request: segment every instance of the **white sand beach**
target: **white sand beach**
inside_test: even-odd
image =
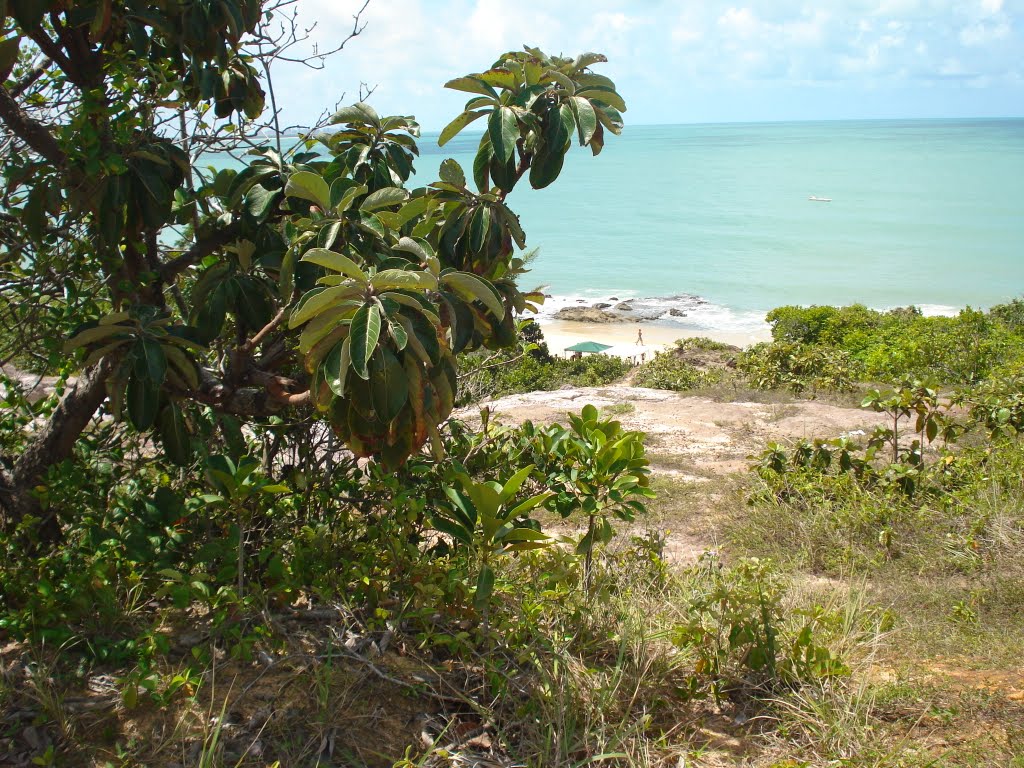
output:
[[[677,339],[701,336],[743,348],[758,342],[771,339],[768,333],[751,333],[720,331],[692,331],[651,323],[595,323],[542,319],[537,321],[541,327],[550,352],[556,355],[563,355],[566,347],[585,341],[594,341],[618,347],[630,347],[636,345],[638,330],[642,330],[644,343],[649,354],[672,346]]]

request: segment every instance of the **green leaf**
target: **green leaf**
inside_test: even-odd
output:
[[[289,319],[289,328],[293,329],[298,327],[330,307],[350,298],[354,297],[362,292],[362,287],[353,285],[340,285],[330,287],[310,296],[310,291],[303,298],[293,311]]]
[[[426,195],[411,199],[400,208],[398,212],[393,213],[387,212],[377,212],[376,215],[386,226],[397,231],[414,218],[423,214],[427,209],[431,201]]]
[[[268,190],[260,184],[256,184],[249,189],[245,196],[245,210],[261,224],[271,213],[282,197],[281,190]]]
[[[440,517],[435,517],[431,519],[431,526],[441,532],[449,535],[469,547],[473,547],[472,530],[467,530],[465,526],[457,522]]]
[[[533,188],[540,189],[550,185],[558,176],[562,169],[570,130],[568,123],[572,122],[571,108],[562,104],[557,111],[553,110],[548,114],[548,122],[543,132],[544,143],[537,152],[530,169],[530,183]]]
[[[511,478],[506,481],[501,492],[502,502],[505,503],[517,493],[534,468],[533,463],[517,471]]]
[[[473,163],[473,175],[474,181],[480,193],[488,191],[489,185],[488,181],[489,171],[489,166],[493,157],[493,151],[487,134],[484,134]]]
[[[443,146],[468,125],[483,116],[490,114],[491,110],[480,110],[463,112],[448,124],[442,131],[438,140],[438,146]]]
[[[333,204],[334,209],[339,213],[347,211],[352,205],[355,199],[367,193],[368,189],[366,185],[361,184],[353,186],[345,186],[343,190],[339,187],[337,202]],[[335,198],[335,188],[341,180],[337,180],[332,186],[332,202]]]
[[[594,86],[581,91],[576,95],[592,100],[597,100],[614,108],[620,112],[627,111],[625,103],[620,95],[612,88],[604,86]]]
[[[466,187],[466,179],[464,171],[457,161],[450,158],[443,161],[440,166],[439,173],[440,180],[454,185],[460,187]]]
[[[157,425],[159,437],[168,458],[174,463],[180,466],[188,465],[193,458],[190,439],[183,413],[176,403],[171,402],[161,411]]]
[[[615,135],[620,135],[623,128],[623,121],[621,116],[617,110],[612,107],[605,104],[596,99],[591,99],[591,103],[595,108],[597,116],[602,125]]]
[[[433,270],[439,263],[433,249],[427,241],[421,238],[412,238],[403,236],[393,248],[393,250],[409,253],[416,257],[419,261]]]
[[[453,271],[443,275],[441,279],[442,283],[467,300],[480,300],[499,321],[505,317],[505,307],[497,293],[489,283],[472,273]]]
[[[614,90],[615,86],[614,82],[606,76],[592,73],[582,73],[574,77],[579,85],[585,88],[595,86],[604,86]]]
[[[360,210],[370,212],[404,202],[408,198],[409,194],[406,190],[400,187],[385,187],[372,193],[365,198],[360,206]]]
[[[342,254],[322,248],[314,248],[306,252],[300,261],[316,264],[349,277],[365,284],[369,279],[366,273],[350,258]]]
[[[345,396],[345,384],[351,360],[350,349],[351,337],[346,337],[343,342],[337,344],[327,356],[324,362],[324,368],[325,380],[331,390],[336,396],[341,397]]]
[[[151,381],[155,387],[160,387],[165,380],[167,367],[167,360],[161,345],[152,339],[142,338],[137,341],[132,351],[134,359],[134,376]]]
[[[400,351],[406,348],[408,341],[408,333],[400,322],[389,321],[388,326],[389,332],[398,350]]]
[[[234,308],[236,317],[244,328],[253,331],[257,331],[265,326],[270,320],[274,311],[270,298],[269,293],[263,285],[250,276],[245,275],[234,278],[236,285]]]
[[[490,232],[491,218],[491,210],[489,206],[485,205],[481,205],[472,216],[469,229],[471,251],[475,253],[483,253]]]
[[[574,65],[575,69],[579,70],[587,67],[595,63],[607,62],[608,61],[607,57],[603,54],[592,52],[587,52],[582,54],[575,60]]]
[[[429,272],[399,269],[387,269],[376,274],[370,280],[370,285],[375,291],[379,292],[396,289],[425,290],[433,290],[437,288],[437,278]]]
[[[550,543],[551,539],[549,535],[531,528],[518,527],[507,530],[509,531],[501,537],[501,541],[507,544],[511,542],[545,542]]]
[[[331,196],[330,189],[324,179],[318,174],[308,171],[298,171],[289,177],[285,187],[285,195],[307,200],[315,203],[325,212],[331,209]]]
[[[507,162],[513,155],[519,135],[519,127],[515,113],[511,108],[502,106],[491,113],[488,123],[488,133],[495,156],[503,162]]]
[[[376,304],[366,304],[357,311],[352,320],[350,328],[350,351],[353,369],[359,377],[365,380],[369,379],[368,364],[377,346],[381,330],[381,320],[379,308]]]
[[[71,337],[65,344],[63,348],[64,352],[68,353],[79,347],[84,346],[122,334],[126,334],[130,330],[124,326],[112,325],[101,325],[85,329]]]
[[[210,291],[203,302],[195,309],[195,316],[191,323],[198,330],[200,340],[204,343],[208,343],[218,336],[225,322],[226,310],[226,282],[221,282]]]
[[[473,599],[475,608],[480,611],[484,610],[490,601],[493,591],[495,580],[495,574],[492,568],[488,564],[484,564],[481,568],[477,582],[476,591]]]
[[[358,123],[369,124],[379,128],[380,125],[380,118],[377,112],[369,105],[363,102],[358,103],[342,108],[332,116],[330,121],[332,124],[349,123]]]
[[[159,401],[159,386],[155,384],[147,377],[140,377],[134,373],[129,376],[125,396],[125,404],[128,418],[134,428],[139,431],[149,430],[155,423]]]
[[[502,88],[506,90],[513,90],[517,88],[518,82],[516,75],[512,72],[503,68],[494,68],[480,74],[480,79],[492,86]]]
[[[593,107],[587,99],[578,96],[574,96],[571,103],[574,107],[580,144],[585,146],[589,143],[598,127],[598,119]]]
[[[397,417],[408,400],[409,392],[409,382],[402,364],[394,354],[386,348],[381,348],[383,363],[373,373],[370,384],[371,388],[371,400],[378,419],[388,423]]]
[[[554,495],[552,492],[543,492],[527,499],[509,511],[507,515],[507,519],[514,519],[539,506]]]
[[[295,270],[297,259],[297,251],[293,248],[288,248],[284,253],[279,271],[279,297],[285,305],[289,304],[295,289]]]
[[[545,76],[559,84],[560,86],[570,94],[575,93],[575,85],[571,79],[563,73],[553,69],[546,71]]]
[[[478,77],[469,76],[454,79],[447,82],[444,87],[455,90],[489,96],[497,99],[498,95],[495,89]]]
[[[504,204],[498,204],[495,207],[503,219],[510,234],[520,249],[525,249],[526,245],[526,237],[520,223],[519,217]]]

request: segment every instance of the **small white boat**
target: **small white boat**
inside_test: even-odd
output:
[[[832,202],[832,198],[821,197],[813,195],[808,198],[810,201],[821,202]]]

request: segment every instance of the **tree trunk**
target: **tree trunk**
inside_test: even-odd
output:
[[[65,394],[47,422],[32,438],[23,452],[8,471],[0,470],[0,506],[4,513],[4,524],[10,530],[30,515],[40,518],[39,534],[45,538],[52,538],[59,532],[54,515],[44,516],[38,500],[32,492],[50,467],[70,456],[76,441],[106,397],[106,380],[114,365],[109,359],[105,359],[85,372]]]

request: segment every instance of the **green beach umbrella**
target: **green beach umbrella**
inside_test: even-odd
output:
[[[566,351],[585,353],[598,353],[610,348],[612,346],[592,341],[585,341],[566,348]]]

